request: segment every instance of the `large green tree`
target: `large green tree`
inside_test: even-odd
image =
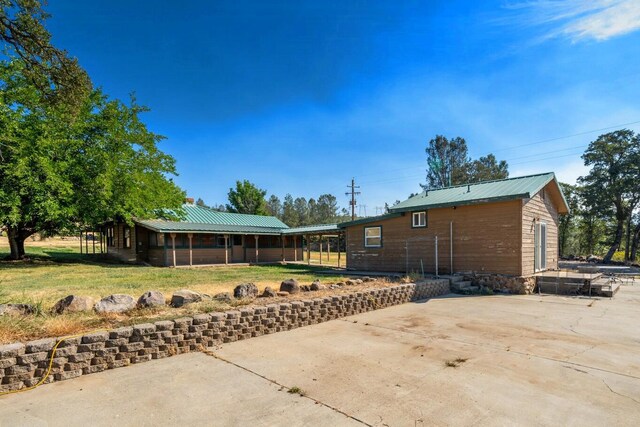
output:
[[[582,157],[586,166],[592,166],[589,174],[579,179],[580,183],[584,185],[585,197],[592,200],[593,209],[601,212],[612,211],[615,227],[610,242],[609,249],[604,257],[604,262],[609,262],[622,243],[625,226],[630,227],[629,219],[640,198],[640,187],[638,183],[640,179],[640,136],[630,130],[625,129],[601,135],[590,144]]]
[[[265,199],[266,191],[259,188],[246,179],[242,181],[236,181],[236,185],[235,188],[230,188],[228,194],[229,204],[225,205],[228,212],[237,213],[259,215],[268,215]]]
[[[427,169],[426,184],[420,184],[425,189],[435,189],[449,186],[489,180],[508,178],[508,164],[505,160],[498,161],[492,153],[472,161],[468,154],[468,149],[465,139],[460,137],[449,139],[441,135],[436,135],[436,137],[430,140],[426,148],[428,169]]]
[[[37,232],[53,233],[98,225],[108,219],[119,219],[131,221],[132,217],[145,218],[155,215],[160,209],[169,208],[178,213],[185,194],[168,177],[176,173],[174,158],[158,150],[157,143],[163,138],[149,131],[139,117],[146,109],[136,104],[133,98],[129,106],[117,100],[110,100],[102,93],[96,90],[86,97],[71,119],[68,109],[58,105],[43,103],[38,88],[24,72],[26,65],[20,61],[0,63],[0,139],[11,142],[0,158],[0,226],[6,228],[13,260],[24,257],[24,239]]]
[[[24,64],[23,75],[37,90],[38,95],[44,100],[59,107],[64,106],[73,110],[80,108],[84,103],[84,99],[91,92],[91,83],[87,74],[79,65],[77,59],[70,56],[67,52],[52,45],[50,33],[46,30],[44,23],[49,16],[44,10],[40,1],[36,0],[0,0],[0,38],[6,48],[7,53],[20,59]]]

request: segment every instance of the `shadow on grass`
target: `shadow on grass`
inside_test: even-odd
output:
[[[28,251],[24,260],[10,260],[8,253],[0,253],[0,269],[29,269],[41,267],[48,267],[58,265],[67,265],[71,264],[86,265],[108,268],[151,268],[147,265],[123,262],[105,254],[82,254],[66,249],[43,248],[35,252]],[[249,266],[231,264],[223,266],[221,265],[213,268],[236,268],[240,269],[245,268],[250,268],[260,270],[278,269],[280,271],[284,270],[292,275],[301,274],[313,274],[322,271],[326,271],[326,267],[300,264],[288,264],[274,263],[272,264],[253,264]],[[150,267],[152,268],[165,269],[172,271],[169,267]],[[340,272],[336,272],[336,276],[344,275]]]
[[[139,265],[125,263],[109,257],[105,254],[81,254],[67,250],[59,249],[44,249],[37,252],[26,251],[25,259],[19,260],[13,260],[9,258],[9,254],[4,253],[0,253],[0,268],[13,269],[28,269],[40,267],[46,267],[58,264],[72,264],[97,265],[107,267],[135,267]]]

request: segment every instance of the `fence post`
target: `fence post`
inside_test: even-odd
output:
[[[436,278],[440,277],[439,276],[438,271],[438,237],[436,234],[435,239],[435,270]]]

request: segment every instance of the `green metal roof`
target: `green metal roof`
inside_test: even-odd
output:
[[[393,206],[390,211],[395,213],[425,209],[461,205],[475,204],[532,197],[550,182],[554,181],[563,200],[565,210],[568,211],[568,206],[553,172],[512,178],[453,186],[434,190],[429,190]]]
[[[344,228],[352,226],[365,224],[379,221],[394,218],[401,216],[401,213],[389,213],[382,215],[362,218],[351,221],[345,222],[339,224],[340,228]]]
[[[336,232],[340,230],[338,224],[322,224],[316,225],[304,226],[286,229],[281,231],[283,235],[297,234],[319,234],[323,232],[329,233]]]
[[[135,222],[141,225],[159,232],[174,232],[181,233],[194,232],[217,233],[256,234],[266,234],[279,235],[283,231],[290,228],[287,225],[275,217],[267,216],[240,214],[215,211],[211,209],[191,204],[186,204],[182,206],[186,216],[180,221],[169,221],[157,219],[151,220],[140,220]]]

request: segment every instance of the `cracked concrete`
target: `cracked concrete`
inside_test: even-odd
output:
[[[640,417],[640,327],[640,286],[624,286],[613,299],[594,300],[557,296],[534,296],[447,297],[384,309],[318,325],[229,344],[202,354],[189,354],[110,371],[40,387],[34,391],[0,398],[0,425],[160,425],[175,424],[206,425],[413,425],[636,425]],[[468,360],[454,368],[445,363],[457,358]],[[295,386],[303,390],[306,396],[286,392]]]

